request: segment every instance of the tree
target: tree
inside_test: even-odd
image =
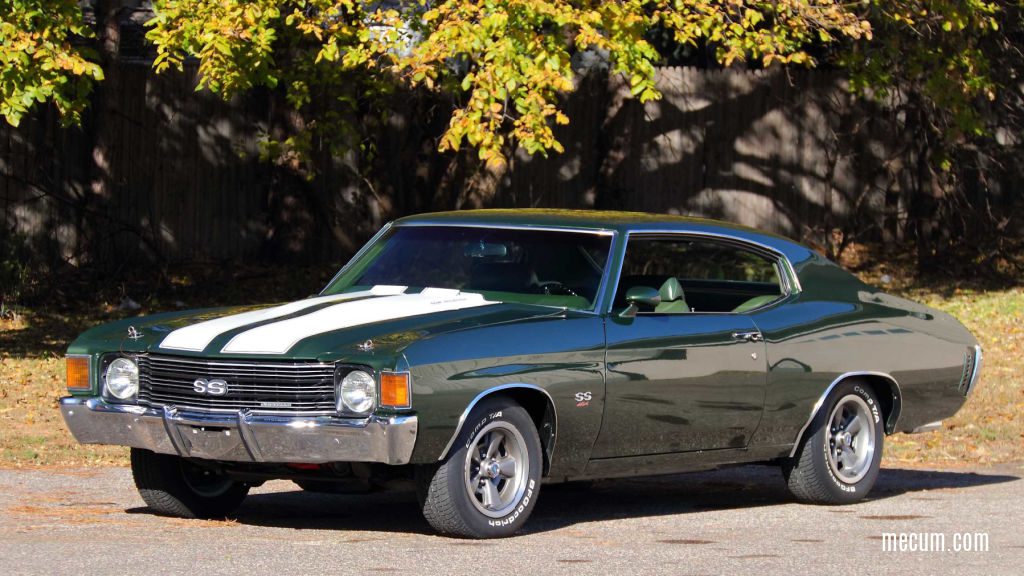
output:
[[[1002,219],[987,218],[992,215],[986,206],[969,207],[964,191],[969,172],[977,166],[977,153],[990,145],[996,130],[1011,128],[1014,115],[1020,116],[1019,104],[993,114],[998,94],[1002,94],[1004,104],[1012,101],[1024,60],[1013,34],[1021,34],[1021,2],[1010,1],[960,0],[906,0],[898,3],[872,0],[864,16],[871,21],[875,37],[872,42],[854,43],[838,53],[838,62],[849,71],[853,89],[865,97],[881,100],[893,113],[901,129],[909,135],[917,188],[909,207],[910,229],[916,237],[919,267],[927,271],[942,261],[943,245],[983,230],[969,231],[963,215],[970,214],[975,222],[985,219],[984,229],[995,230]],[[982,234],[974,234],[975,245],[982,246]]]
[[[357,107],[361,94],[385,92],[394,85],[421,87],[450,96],[452,104],[451,120],[439,143],[440,150],[456,150],[467,144],[477,149],[483,162],[500,163],[512,145],[540,154],[562,150],[553,133],[553,125],[570,122],[559,107],[559,96],[572,90],[578,76],[573,57],[588,51],[607,61],[612,71],[628,78],[634,95],[643,101],[660,97],[654,85],[654,66],[662,57],[647,39],[653,29],[667,30],[680,44],[711,43],[723,65],[749,59],[765,65],[775,62],[813,65],[808,45],[870,38],[870,24],[837,0],[619,0],[464,0],[396,2],[361,2],[354,0],[156,0],[149,38],[158,46],[156,69],[181,68],[187,58],[199,59],[200,86],[228,97],[258,86],[283,87],[290,105],[314,119],[287,141],[268,141],[269,150],[302,154],[314,131],[342,149],[352,143],[345,110]],[[5,116],[15,122],[31,103],[50,99],[74,122],[92,81],[102,75],[85,50],[71,45],[70,37],[89,37],[72,0],[61,0],[57,11],[41,11],[42,0],[16,0],[4,36],[19,34],[23,53],[58,41],[54,56],[36,59],[7,52],[11,79],[4,82],[5,100],[13,102]]]
[[[94,32],[85,24],[81,8],[76,0],[0,0],[0,102],[0,114],[12,125],[17,126],[22,118],[37,103],[52,102],[67,123],[78,123],[94,83],[103,79],[103,71],[95,61],[95,51],[78,41],[90,39]]]
[[[645,36],[656,26],[670,31],[679,43],[710,42],[716,46],[719,59],[725,64],[748,59],[770,62],[814,63],[804,48],[812,42],[830,42],[839,37],[857,39],[870,35],[870,26],[839,2],[824,0],[735,1],[629,0],[615,2],[548,0],[493,0],[384,3],[347,0],[294,0],[224,1],[158,0],[150,38],[158,45],[157,70],[178,66],[189,56],[199,57],[203,86],[227,95],[259,85],[276,86],[283,81],[291,102],[299,107],[310,103],[310,95],[324,82],[337,85],[339,73],[363,73],[379,84],[397,83],[440,91],[453,97],[451,121],[439,144],[440,150],[457,150],[466,143],[476,148],[482,161],[501,164],[510,145],[521,146],[532,154],[562,151],[551,126],[570,122],[559,108],[559,96],[573,89],[577,75],[572,58],[587,50],[606,58],[612,70],[629,78],[633,94],[643,101],[660,97],[654,85],[654,65],[661,57]],[[344,134],[344,129],[330,122],[320,124],[322,130]]]

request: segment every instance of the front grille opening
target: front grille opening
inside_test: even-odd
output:
[[[149,407],[175,406],[179,408],[210,412],[235,412],[245,409],[265,413],[316,415],[334,414],[336,410],[334,386],[335,365],[331,363],[309,362],[276,362],[228,360],[208,360],[158,355],[139,356],[140,385],[139,403]]]

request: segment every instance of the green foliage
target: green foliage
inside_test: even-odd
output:
[[[76,0],[0,0],[0,114],[12,125],[17,126],[24,115],[37,103],[52,101],[66,123],[78,124],[94,82],[103,80],[102,68],[95,63],[93,51],[75,44],[76,39],[91,38],[94,32],[85,25],[82,12]]]
[[[899,4],[882,0],[872,0],[867,12],[877,38],[872,42],[854,44],[840,56],[840,62],[851,71],[851,85],[858,92],[883,99],[893,98],[916,98],[916,112],[925,114],[927,126],[920,126],[935,133],[938,140],[950,145],[965,136],[975,136],[984,133],[986,103],[995,99],[999,84],[991,66],[994,46],[989,40],[1000,32],[1000,21],[1006,14],[1001,3],[981,0],[902,0]],[[939,157],[940,166],[948,169],[948,160]]]
[[[181,70],[184,59],[189,56],[198,57],[200,64],[200,80],[196,90],[208,89],[228,97],[258,85],[274,86],[278,80],[273,53],[280,17],[279,2],[273,0],[233,1],[229,2],[156,0],[153,5],[156,15],[149,23],[153,28],[147,37],[157,45],[158,54],[153,67],[160,72],[172,67]]]
[[[811,42],[826,42],[837,36],[859,38],[870,35],[870,26],[837,2],[818,0],[735,1],[689,0],[560,1],[552,0],[452,0],[436,3],[422,15],[421,40],[406,57],[396,59],[392,65],[414,83],[431,83],[457,76],[457,90],[466,96],[454,114],[448,131],[441,142],[441,149],[457,149],[463,140],[478,148],[482,161],[501,162],[505,142],[503,128],[510,126],[510,137],[529,152],[562,151],[550,126],[570,121],[558,108],[558,94],[572,90],[575,76],[571,63],[573,55],[588,49],[607,55],[612,71],[629,79],[632,94],[643,101],[661,98],[655,86],[655,64],[661,57],[646,38],[655,26],[670,30],[679,44],[709,43],[717,47],[718,58],[725,66],[741,60],[755,59],[766,65],[773,62],[814,63],[805,49]],[[454,61],[466,63],[466,72],[447,64]]]
[[[570,122],[560,107],[560,96],[574,89],[573,56],[588,49],[606,57],[612,70],[629,79],[633,94],[643,102],[661,97],[655,86],[655,64],[662,58],[646,37],[655,27],[670,30],[679,43],[713,43],[723,64],[752,58],[766,65],[773,62],[814,64],[805,47],[842,38],[869,38],[870,26],[841,3],[833,0],[712,1],[654,0],[597,1],[593,0],[457,0],[397,3],[398,8],[351,0],[157,0],[149,38],[158,45],[157,70],[180,66],[187,55],[200,59],[201,86],[229,96],[252,87],[285,85],[290,103],[298,108],[311,104],[325,89],[359,85],[370,92],[397,82],[450,94],[454,103],[450,125],[438,144],[441,150],[457,150],[465,144],[476,148],[482,161],[499,165],[512,144],[536,154],[563,150],[553,133],[553,126]],[[320,134],[345,134],[344,122],[321,122]]]
[[[299,113],[286,119],[286,128],[264,134],[260,141],[260,158],[284,164],[312,177],[311,154],[324,148],[336,156],[367,145],[360,140],[360,118],[372,118],[392,86],[372,73],[378,72],[367,62],[395,40],[393,36],[371,38],[373,24],[385,15],[385,11],[366,12],[362,2],[327,0],[217,0],[156,0],[147,38],[157,46],[156,70],[182,69],[187,58],[198,59],[200,79],[196,90],[208,89],[228,99],[258,86],[282,91],[291,110]]]
[[[710,48],[720,63],[815,65],[814,53],[850,68],[853,89],[874,97],[915,94],[938,123],[934,131],[948,142],[984,132],[982,110],[1000,89],[992,72],[993,52],[1019,51],[1015,44],[991,42],[1011,0],[867,0],[853,4],[835,0],[428,0],[386,3],[351,0],[155,0],[148,38],[157,46],[156,70],[181,69],[190,57],[199,62],[199,86],[229,98],[259,86],[282,91],[295,115],[264,139],[264,156],[301,165],[317,149],[337,154],[368,147],[357,124],[383,110],[382,101],[396,86],[417,87],[442,94],[452,103],[450,123],[439,141],[440,151],[474,147],[482,161],[499,165],[514,146],[539,155],[562,150],[553,128],[570,121],[561,108],[561,96],[573,90],[580,72],[573,64],[584,51],[606,62],[611,71],[627,79],[634,96],[643,101],[661,98],[655,84],[655,65],[664,58],[649,40],[653,34],[670,35],[678,45]],[[92,37],[75,0],[0,0],[0,56],[3,97],[0,112],[14,125],[37,102],[52,101],[68,121],[77,122],[91,85],[103,76],[88,50],[73,41]]]

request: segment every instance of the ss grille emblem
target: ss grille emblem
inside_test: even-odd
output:
[[[208,380],[200,377],[193,382],[193,389],[196,393],[213,396],[224,396],[228,391],[228,385],[226,381],[221,379],[214,379]]]

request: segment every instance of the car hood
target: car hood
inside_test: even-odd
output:
[[[99,326],[82,334],[69,348],[69,353],[92,353],[118,350],[203,357],[288,360],[297,359],[360,362],[378,367],[392,365],[403,349],[414,341],[451,331],[564,314],[561,309],[488,300],[479,294],[429,288],[419,293],[409,294],[396,287],[376,287],[370,290],[346,294],[314,297],[280,305],[220,308],[170,313],[127,319]]]

